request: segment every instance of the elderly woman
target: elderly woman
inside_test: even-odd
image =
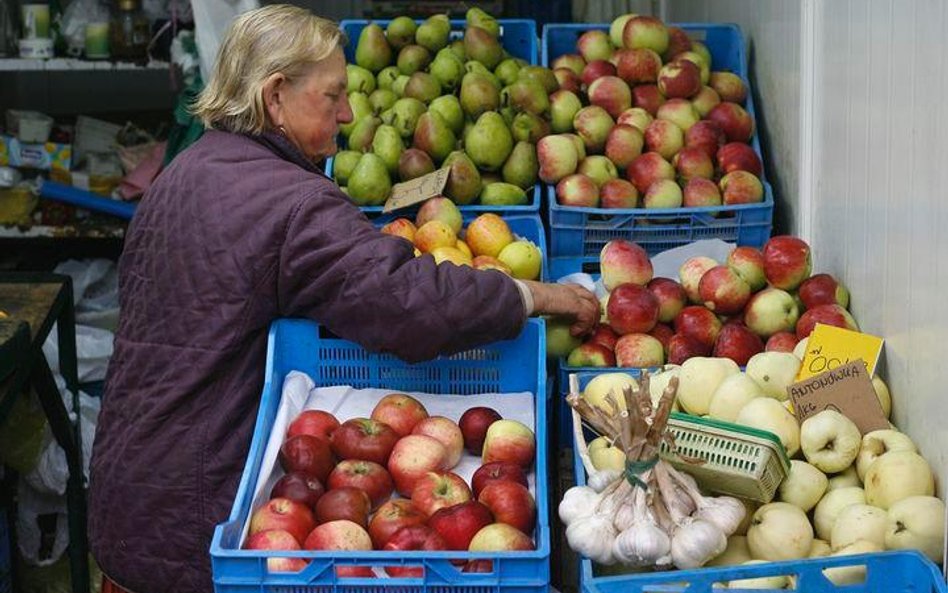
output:
[[[351,120],[341,32],[334,24],[295,7],[274,5],[243,14],[235,20],[221,47],[213,76],[195,108],[210,130],[161,174],[140,204],[129,230],[120,267],[121,314],[91,464],[90,537],[93,554],[111,583],[137,593],[212,591],[208,545],[215,525],[227,518],[249,447],[263,381],[268,325],[278,317],[308,317],[373,351],[389,352],[409,361],[419,361],[516,336],[529,314],[548,314],[573,318],[573,333],[586,333],[599,318],[595,295],[579,287],[515,281],[500,272],[437,264],[431,256],[415,258],[409,241],[380,233],[320,169],[317,163],[334,152],[338,126]]]

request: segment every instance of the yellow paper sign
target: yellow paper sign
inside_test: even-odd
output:
[[[865,363],[868,374],[872,377],[882,351],[884,340],[879,337],[824,324],[817,324],[809,337],[807,348],[796,380],[801,381],[841,366],[861,358]]]
[[[447,182],[451,168],[447,166],[427,174],[393,186],[391,195],[382,209],[386,213],[424,201],[441,194]]]

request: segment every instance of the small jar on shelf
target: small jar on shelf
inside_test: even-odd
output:
[[[109,29],[109,35],[110,39],[109,48],[112,57],[119,60],[142,61],[147,58],[147,48],[150,37],[150,24],[147,17],[143,11],[139,0],[114,0],[113,11]]]

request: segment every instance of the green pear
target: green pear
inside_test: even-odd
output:
[[[465,122],[465,114],[457,97],[453,95],[443,95],[433,100],[428,106],[428,110],[439,113],[443,118],[455,135],[460,134],[463,130]]]
[[[527,142],[518,142],[505,163],[502,169],[503,180],[508,183],[519,187],[525,190],[531,188],[536,182],[539,168],[535,145]]]
[[[394,126],[403,138],[408,138],[413,135],[419,118],[426,110],[424,103],[417,99],[406,97],[398,100],[392,108],[390,121],[385,122]]]
[[[468,10],[466,14],[466,25],[479,27],[485,30],[497,39],[500,35],[500,25],[496,19],[482,9],[474,7]]]
[[[399,16],[392,20],[388,25],[386,29],[386,38],[391,46],[397,51],[413,42],[416,34],[417,26],[414,20],[406,16]]]
[[[363,155],[349,176],[348,191],[352,201],[361,206],[371,206],[383,204],[390,195],[392,185],[385,162],[376,154],[370,152]]]
[[[363,154],[350,150],[343,150],[336,154],[333,160],[333,164],[332,171],[334,180],[341,186],[347,185],[349,179],[352,171],[355,167]]]
[[[535,144],[543,137],[550,133],[550,124],[543,118],[535,114],[527,112],[523,112],[516,115],[511,126],[511,132],[515,141],[520,142],[527,142]]]
[[[378,89],[391,90],[394,82],[396,80],[400,73],[397,66],[388,66],[382,70],[376,75]]]
[[[518,78],[518,73],[522,66],[514,59],[506,59],[500,63],[494,71],[495,74],[504,86],[507,86],[514,83]]]
[[[369,100],[373,107],[374,113],[381,113],[391,108],[397,100],[398,98],[394,91],[386,89],[377,89],[369,96]]]
[[[366,93],[357,92],[349,94],[348,98],[353,117],[350,123],[340,125],[340,131],[344,137],[348,138],[358,122],[366,118],[374,116],[374,109]]]
[[[526,205],[528,202],[527,194],[522,188],[507,182],[495,182],[485,186],[480,196],[480,204],[490,206],[511,206]]]
[[[436,112],[428,111],[419,117],[413,138],[413,146],[419,148],[429,154],[435,163],[440,163],[455,149],[456,137],[442,116]]]
[[[509,106],[502,106],[499,111],[505,122],[508,127],[511,127],[515,119],[517,112],[513,107]]]
[[[518,80],[531,80],[540,84],[548,95],[559,89],[559,84],[551,69],[540,66],[529,65],[519,69],[518,76]]]
[[[527,112],[539,115],[547,113],[550,108],[549,98],[542,85],[534,80],[520,79],[503,89],[500,96],[502,105],[511,107],[517,112]]]
[[[382,122],[379,118],[373,116],[361,119],[353,129],[348,139],[348,149],[360,152],[366,152],[370,150],[375,133],[377,129]]]
[[[415,36],[415,42],[420,45],[426,48],[433,53],[437,52],[448,44],[449,37],[451,29],[451,24],[447,15],[443,14],[431,16],[426,20],[417,28]]]
[[[472,118],[478,118],[482,113],[497,109],[500,105],[500,92],[492,83],[484,73],[470,72],[462,79],[460,95],[460,103],[465,113]]]
[[[390,176],[397,174],[400,156],[405,149],[404,143],[398,131],[392,125],[382,124],[377,129],[372,142],[372,152],[379,156],[385,163]]]
[[[479,116],[474,126],[467,135],[465,146],[465,150],[477,167],[490,171],[498,171],[513,150],[513,139],[511,133],[500,114],[492,111],[488,111]]]
[[[392,85],[392,89],[396,94],[400,98],[404,96],[406,87],[410,79],[410,77],[406,75],[399,74],[395,80]]]
[[[503,48],[497,38],[493,36],[486,30],[480,27],[474,26],[468,26],[464,35],[464,44],[465,52],[469,59],[475,60],[483,64],[487,69],[492,70],[500,63],[504,56]]]
[[[481,178],[482,184],[485,188],[489,185],[496,183],[503,183],[502,175],[498,172],[479,171]]]
[[[365,68],[372,72],[376,73],[392,63],[392,50],[387,41],[383,30],[378,24],[370,23],[364,27],[360,33],[355,53],[355,61],[358,66]]]
[[[464,49],[463,39],[456,39],[450,43],[449,48],[457,57],[463,61],[467,61],[466,53]]]
[[[429,71],[439,82],[443,90],[449,92],[453,92],[458,86],[465,73],[464,64],[450,49],[445,48],[440,50],[430,65]]]
[[[573,120],[576,114],[582,107],[582,103],[579,97],[571,91],[565,90],[558,90],[550,96],[550,112],[551,128],[554,133],[561,133],[572,132],[574,129]]]
[[[485,76],[495,86],[498,91],[502,89],[503,86],[499,78],[490,70],[480,62],[473,60],[468,60],[465,64],[465,69],[467,73],[477,72]]]
[[[477,168],[470,158],[462,151],[453,151],[445,160],[442,166],[451,167],[447,182],[443,191],[444,195],[459,205],[471,204],[478,196],[482,189],[481,176]]]
[[[410,77],[409,81],[406,85],[404,91],[404,96],[417,99],[424,103],[428,103],[441,95],[441,85],[432,75],[426,72],[415,72]]]
[[[431,53],[425,48],[419,45],[412,44],[404,47],[399,52],[396,63],[400,73],[409,76],[418,71],[423,71],[431,62]]]
[[[377,85],[375,77],[369,70],[353,64],[346,64],[347,80],[347,93],[360,92],[370,94],[375,90]]]

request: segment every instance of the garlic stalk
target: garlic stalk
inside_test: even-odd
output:
[[[616,536],[616,532],[613,526],[611,517],[598,513],[590,516],[578,519],[569,525],[566,530],[567,543],[571,549],[597,563],[605,565],[613,564],[615,560],[613,549]]]
[[[683,473],[679,472],[673,468],[669,468],[669,474],[694,501],[697,506],[697,511],[693,514],[697,518],[702,519],[710,522],[720,529],[726,536],[733,534],[744,519],[746,512],[744,505],[737,499],[729,496],[711,497],[706,497],[701,494],[692,478]]]
[[[558,507],[559,518],[565,526],[569,526],[573,522],[581,518],[587,517],[593,514],[600,501],[600,495],[594,490],[586,486],[574,486],[565,492],[563,498]]]

